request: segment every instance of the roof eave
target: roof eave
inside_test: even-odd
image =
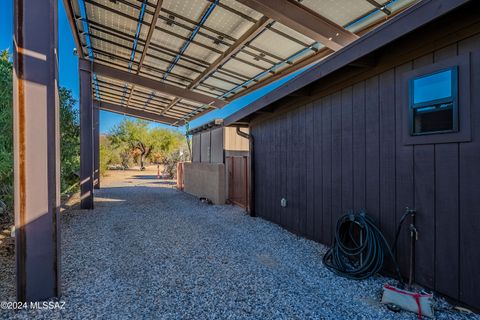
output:
[[[210,130],[214,128],[222,127],[224,123],[224,120],[222,119],[215,119],[213,120],[208,122],[204,124],[194,128],[190,129],[187,133],[189,135],[190,135],[201,132]]]

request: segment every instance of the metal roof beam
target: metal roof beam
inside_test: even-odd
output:
[[[241,3],[263,14],[268,17],[277,21],[319,42],[333,50],[337,51],[359,38],[356,35],[306,7],[296,2],[288,0],[236,0]]]
[[[288,75],[298,70],[318,62],[333,53],[329,48],[323,48],[313,55],[312,55],[300,60],[294,64],[287,68],[266,79],[261,81],[261,82],[251,86],[246,89],[234,95],[236,99],[237,99],[256,90]],[[385,22],[382,20],[367,26],[361,30],[357,31],[357,35],[362,36],[368,32],[373,28]],[[406,7],[390,14],[387,18],[391,18],[397,15],[406,10]],[[378,8],[361,16],[358,20],[360,20],[371,14],[377,10],[381,10],[381,8]]]
[[[194,29],[190,34],[188,38],[182,46],[180,50],[176,56],[170,64],[165,73],[163,78],[165,81],[169,74],[177,64],[180,59],[189,46],[193,41],[200,29],[213,11],[217,4],[219,0],[215,0],[209,5],[202,15],[199,22],[196,25]]]
[[[235,94],[235,99],[246,95],[260,88],[280,79],[297,71],[303,68],[311,65],[318,62],[322,59],[330,55],[333,51],[328,48],[324,48],[313,55],[305,57],[294,64],[278,72],[264,80],[253,85]]]
[[[165,94],[174,96],[198,103],[210,105],[215,108],[220,108],[226,105],[229,102],[206,95],[162,82],[153,79],[138,75],[102,64],[93,62],[93,72],[98,75],[126,82],[148,88]]]
[[[155,29],[156,24],[160,14],[163,1],[164,0],[158,0],[156,9],[152,18],[149,30],[145,42],[143,51],[140,59],[138,68],[137,69],[137,73],[138,73],[143,64],[144,58],[145,60],[147,50],[149,47],[153,33]]]
[[[208,77],[212,73],[216,70],[229,59],[234,55],[239,52],[242,48],[256,37],[266,28],[266,26],[273,21],[267,17],[262,17],[247,31],[230,47],[222,54],[206,69],[196,78],[192,82],[189,86],[189,88],[192,88]],[[162,113],[166,112],[176,104],[180,99],[174,99],[168,107],[164,109]]]
[[[126,115],[138,118],[140,118],[165,124],[172,125],[177,119],[161,115],[155,113],[137,109],[132,108],[128,108],[120,105],[109,102],[101,101],[96,101],[99,105],[99,109],[112,112]]]
[[[266,17],[262,17],[229,48],[218,58],[192,82],[192,87],[196,85],[202,81],[206,78],[219,67],[227,61],[231,57],[237,53],[247,44],[260,34],[264,30],[266,26],[272,22],[272,20]]]
[[[82,44],[79,35],[78,28],[76,24],[76,21],[73,10],[70,0],[63,0],[63,3],[65,10],[70,26],[72,30],[72,33],[76,47],[78,56],[81,58],[85,57],[83,50]]]
[[[383,12],[387,15],[390,15],[392,12],[388,9],[386,5],[383,5],[378,2],[375,0],[365,0],[369,3]]]
[[[103,33],[111,36],[116,37],[125,41],[131,41],[131,35],[128,34],[119,30],[114,29],[91,20],[83,19],[85,21],[90,25],[90,29],[94,29]],[[163,54],[175,57],[176,53],[175,51],[170,49],[166,47],[161,46],[155,43],[150,43],[150,49]],[[188,62],[201,67],[205,68],[209,65],[203,61],[202,61],[197,58],[184,54],[183,59]],[[145,45],[145,41],[141,39],[138,39],[138,44]]]
[[[147,36],[137,68],[136,73],[138,75],[143,65],[143,63],[150,45],[151,39],[161,11],[162,3],[163,5],[163,0],[158,0],[155,10],[153,14],[151,22]],[[130,91],[130,93],[127,102],[127,107],[130,103],[130,101],[132,97],[132,95],[135,89],[135,85],[133,85]]]

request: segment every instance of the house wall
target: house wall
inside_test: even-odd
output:
[[[210,163],[210,159],[211,141],[211,135],[210,131],[205,131],[207,132],[203,132],[199,133],[200,137],[200,152],[201,150],[200,158],[200,162],[205,163]]]
[[[234,127],[225,127],[224,130],[224,148],[226,152],[231,152],[229,151],[237,152],[241,151],[243,152],[247,152],[248,154],[249,147],[249,143],[248,139],[246,139],[240,136],[236,133],[236,128]],[[250,129],[246,128],[241,128],[242,131],[248,134]]]
[[[249,170],[249,140],[237,134],[236,127],[224,127],[224,139],[226,179],[226,191],[227,197],[230,202],[240,206],[248,210],[248,190],[249,178],[248,174]],[[249,128],[241,128],[242,132],[249,133]]]
[[[220,127],[214,129],[196,133],[192,137],[192,162],[215,163],[224,163],[224,156],[248,156],[249,146],[249,141],[236,133],[236,127]],[[242,131],[248,134],[250,129],[242,127]]]
[[[415,255],[415,282],[480,310],[480,253],[478,235],[480,231],[480,26],[478,13],[457,13],[453,17],[445,18],[391,45],[376,56],[378,63],[373,67],[355,70],[342,70],[309,88],[311,95],[286,99],[273,107],[273,114],[255,117],[250,124],[255,141],[255,208],[257,215],[274,222],[293,232],[330,246],[337,219],[348,210],[365,208],[391,243],[399,220],[406,207],[417,208],[417,225],[419,232]],[[442,138],[434,143],[408,143],[404,138],[406,98],[405,79],[409,72],[438,63],[446,63],[455,57],[464,62],[460,74],[460,108],[468,108],[470,114],[461,118],[461,132],[471,120],[470,137],[456,142],[442,143]],[[408,231],[402,230],[397,257],[403,274],[408,274]],[[288,203],[286,209],[280,206],[281,197],[287,198]]]
[[[204,197],[210,200],[215,204],[224,204],[226,199],[225,186],[226,181],[225,176],[225,168],[223,163],[195,163],[184,163],[184,191],[198,197]]]
[[[185,191],[198,196],[204,196],[219,204],[225,203],[225,200],[232,194],[236,195],[243,192],[246,193],[248,175],[243,173],[239,168],[232,168],[232,163],[249,156],[249,140],[241,137],[236,132],[236,128],[230,127],[219,127],[213,129],[207,130],[194,134],[192,138],[192,161],[193,165],[185,164]],[[219,182],[219,168],[224,171],[221,177],[223,181]],[[248,128],[242,128],[242,132],[249,133]],[[221,165],[223,166],[212,166],[212,164]],[[224,161],[226,156],[229,161]],[[233,190],[228,190],[230,185]],[[220,193],[219,188],[224,188]],[[228,199],[235,201],[236,199]]]
[[[201,134],[199,133],[192,135],[192,162],[200,162],[201,160]]]
[[[192,163],[184,163],[184,191],[198,197],[205,197],[209,199],[215,204],[225,204],[227,191],[224,160],[223,139],[223,127],[219,127],[197,133],[192,136]]]
[[[192,162],[213,163],[224,163],[223,156],[224,158],[223,147],[223,127],[213,129],[197,133],[192,136]]]

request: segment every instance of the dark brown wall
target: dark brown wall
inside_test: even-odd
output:
[[[255,144],[255,203],[257,215],[277,223],[293,232],[329,245],[337,218],[348,210],[365,208],[392,243],[397,224],[406,207],[417,208],[419,236],[417,243],[415,279],[418,283],[476,308],[480,308],[480,47],[480,24],[469,27],[469,37],[461,37],[462,32],[447,45],[444,40],[431,44],[431,50],[405,60],[405,56],[419,51],[404,45],[396,48],[404,51],[402,64],[378,67],[379,74],[368,70],[373,76],[343,85],[314,99],[297,98],[278,106],[274,114],[255,118],[251,123]],[[465,54],[470,54],[470,102],[467,106],[464,98],[460,97],[460,108],[471,107],[471,142],[406,145],[402,139],[402,109],[407,107],[404,101],[405,93],[402,86],[405,72]],[[405,229],[400,240],[398,259],[404,274],[408,269],[408,241]],[[279,202],[282,197],[287,197],[288,207],[282,208]],[[428,32],[412,36],[418,39],[428,39]],[[318,85],[310,90],[320,89]]]

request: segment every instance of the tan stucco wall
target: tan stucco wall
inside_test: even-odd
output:
[[[226,200],[226,189],[225,168],[223,163],[184,163],[184,191],[198,197],[205,197],[212,201],[215,204],[224,204]]]

